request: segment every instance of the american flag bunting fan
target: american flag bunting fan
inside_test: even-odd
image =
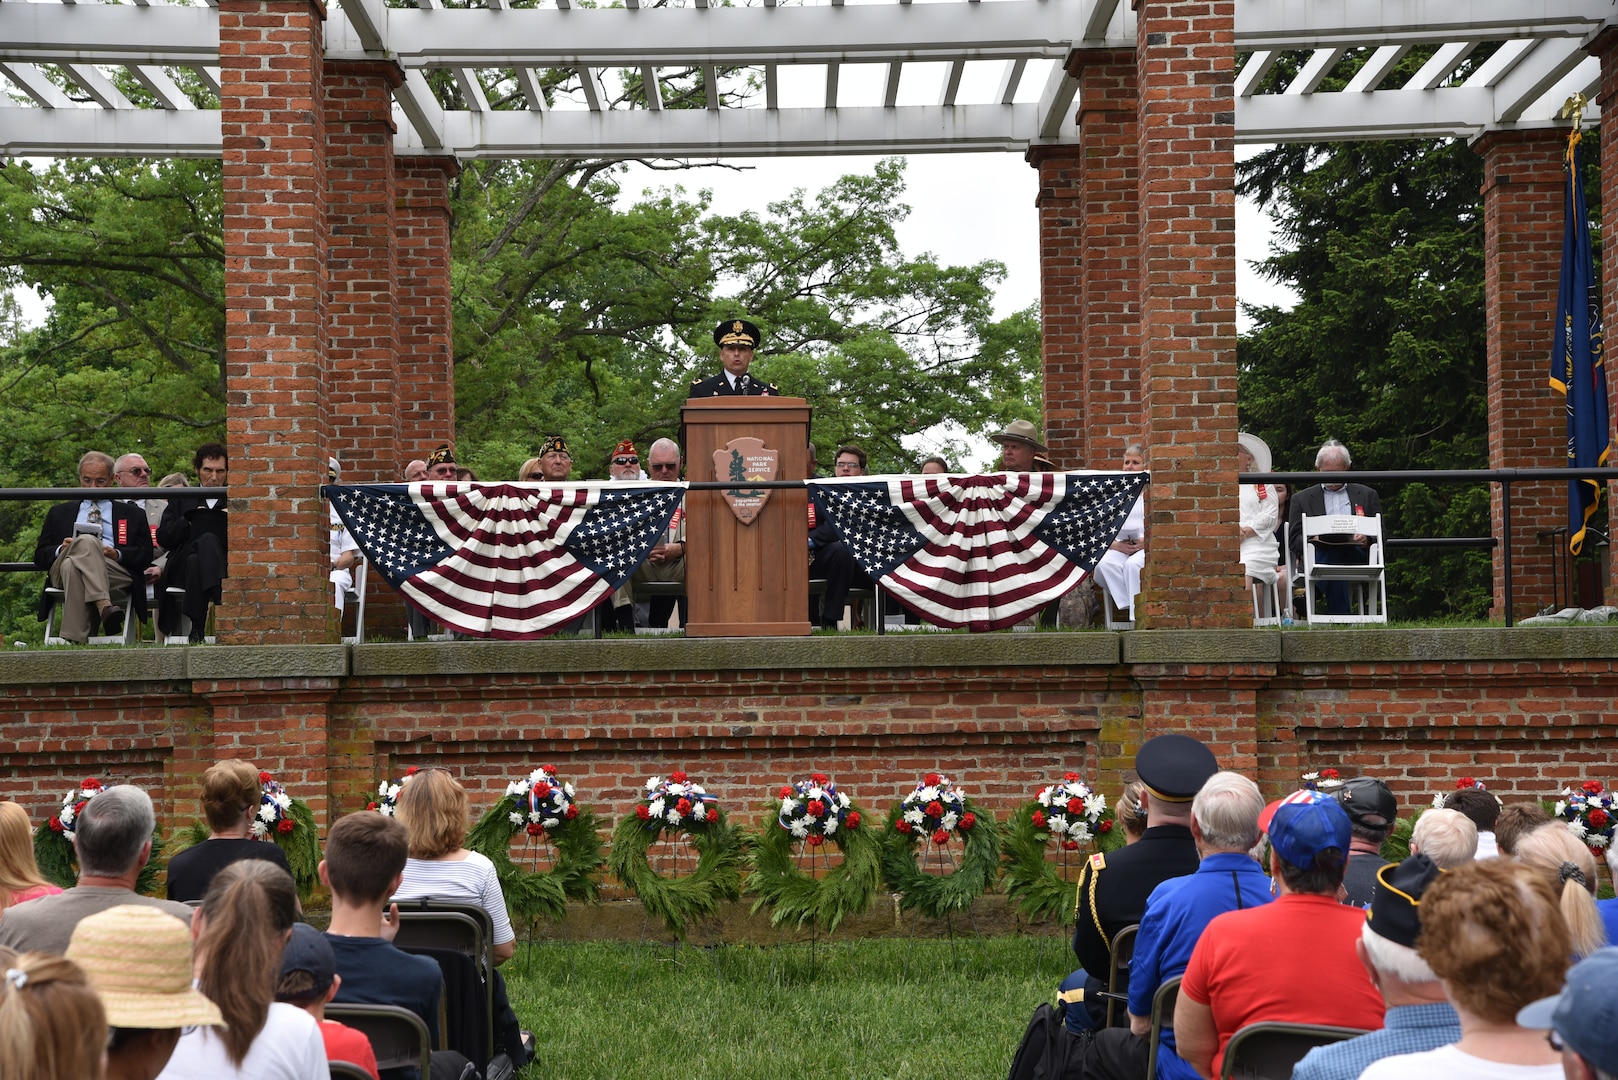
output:
[[[1145,472],[1071,472],[809,480],[817,514],[827,514],[862,568],[904,606],[934,625],[980,631],[1000,629],[1016,624],[1082,582],[1115,539],[1131,507],[1150,479]]]
[[[624,583],[660,539],[685,493],[685,484],[582,483],[536,484],[431,482],[427,483],[323,487],[370,564],[427,616],[454,630],[481,637],[533,639],[547,636],[582,616]]]

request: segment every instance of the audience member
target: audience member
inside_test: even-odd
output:
[[[1381,1026],[1384,1004],[1356,956],[1354,947],[1365,921],[1364,912],[1337,902],[1352,835],[1351,821],[1340,803],[1328,794],[1304,790],[1267,809],[1271,876],[1279,895],[1271,905],[1221,914],[1210,922],[1195,947],[1183,979],[1173,1019],[1180,1057],[1202,1077],[1218,1077],[1228,1041],[1239,1029],[1253,1022],[1270,1021],[1323,1024],[1369,1029]]]
[[[399,887],[408,858],[409,844],[407,829],[393,817],[361,811],[344,816],[331,826],[318,874],[332,895],[332,913],[327,936],[335,957],[335,971],[342,979],[333,1000],[340,1004],[385,1004],[407,1008],[423,1019],[434,1046],[438,1043],[438,1020],[443,983],[440,966],[430,958],[412,955],[395,948],[391,939],[397,933],[398,905],[388,903]],[[417,1080],[417,1068],[387,1069],[383,1080]]]
[[[517,479],[521,482],[541,482],[544,478],[540,466],[540,458],[536,456],[525,460],[519,469]]]
[[[1499,855],[1514,857],[1516,843],[1523,836],[1552,821],[1552,816],[1538,802],[1520,802],[1500,807],[1493,831]]]
[[[464,847],[467,830],[468,798],[462,785],[445,769],[435,768],[416,772],[411,783],[402,786],[396,805],[396,818],[407,829],[409,852],[401,883],[392,895],[399,902],[422,898],[475,905],[488,913],[492,928],[490,955],[494,966],[503,964],[515,954],[515,937],[495,867],[487,857]],[[497,1050],[503,1050],[518,1069],[533,1056],[509,1003],[503,978],[494,970],[492,999]]]
[[[777,396],[781,393],[776,386],[757,379],[749,374],[749,369],[762,336],[760,329],[749,320],[729,319],[718,324],[712,335],[715,344],[719,347],[722,371],[704,380],[692,381],[687,398],[702,398],[714,396]]]
[[[478,479],[476,472],[468,466],[458,466],[456,470],[456,479],[460,482],[476,482]]]
[[[871,588],[870,580],[860,568],[850,548],[842,539],[828,516],[822,518],[811,503],[808,543],[810,556],[809,579],[826,581],[824,594],[809,593],[809,622],[823,629],[837,629],[847,603],[847,594],[855,587]],[[851,445],[839,447],[834,457],[835,474],[839,477],[857,477],[865,475],[866,454],[861,448]]]
[[[649,554],[646,562],[636,569],[629,585],[630,590],[637,584],[685,582],[686,523],[683,501],[672,517],[669,525]],[[651,481],[663,483],[677,483],[680,478],[681,457],[678,445],[671,439],[661,438],[652,443],[647,458]],[[668,627],[676,606],[676,597],[655,596],[650,598],[648,607],[649,625],[655,627]],[[685,602],[682,596],[678,601],[681,612],[681,625],[685,622]]]
[[[1578,841],[1562,822],[1555,822],[1541,827],[1517,840],[1515,860],[1539,872],[1559,899],[1558,905],[1567,923],[1575,957],[1584,957],[1609,944],[1605,924],[1595,899],[1599,883],[1596,860],[1586,845]]]
[[[1239,484],[1239,517],[1240,559],[1250,582],[1257,582],[1267,587],[1275,582],[1275,568],[1280,557],[1274,534],[1280,513],[1278,496],[1271,486],[1264,484]],[[1272,472],[1271,450],[1261,438],[1245,432],[1238,433],[1238,473]]]
[[[1549,1046],[1542,1033],[1520,1026],[1515,1020],[1522,1007],[1558,991],[1567,968],[1571,944],[1564,921],[1555,917],[1555,899],[1545,881],[1531,870],[1501,859],[1466,863],[1437,877],[1423,895],[1417,952],[1439,979],[1460,1020],[1461,1037],[1458,1042],[1425,1052],[1383,1058],[1367,1067],[1361,1080],[1561,1080],[1560,1055]]]
[[[150,492],[152,471],[140,453],[127,453],[117,459],[114,466],[114,481],[120,489],[137,489]],[[166,500],[143,497],[126,500],[144,512],[155,550],[156,546],[156,532],[166,505]],[[143,570],[143,580],[148,587],[155,585],[167,558],[159,551],[153,562]]]
[[[204,638],[209,603],[216,604],[221,600],[221,582],[228,574],[228,501],[221,496],[202,499],[177,496],[168,501],[158,532],[158,544],[170,554],[159,587],[159,627],[166,636],[175,636],[183,631],[183,620],[189,620],[189,641],[199,644]],[[228,485],[228,454],[222,443],[208,443],[198,448],[192,459],[201,487],[224,487]],[[174,586],[183,590],[177,601],[166,592]]]
[[[406,467],[406,482],[442,482],[457,480],[457,469],[450,444],[440,444],[425,461],[413,461]],[[412,640],[420,640],[444,634],[446,629],[423,612],[407,599],[405,605],[409,635]],[[414,471],[419,464],[420,472]]]
[[[644,478],[639,453],[632,440],[624,439],[616,446],[610,459],[608,471],[609,480],[618,481],[637,481]]]
[[[405,465],[402,475],[405,483],[417,483],[426,479],[427,469],[427,461],[420,459],[413,459]]]
[[[1318,484],[1301,490],[1291,497],[1288,517],[1293,568],[1300,573],[1304,565],[1302,518],[1314,516],[1378,516],[1380,512],[1379,494],[1365,485],[1339,483]],[[1336,565],[1364,565],[1368,560],[1369,540],[1362,534],[1322,534],[1313,540],[1316,563]],[[1351,457],[1345,445],[1330,438],[1317,452],[1315,464],[1319,472],[1341,472],[1350,469]],[[1329,582],[1322,585],[1327,614],[1347,614],[1350,606],[1349,584],[1345,582]]]
[[[88,801],[75,820],[74,848],[79,866],[76,886],[56,894],[39,897],[6,909],[0,920],[0,944],[21,951],[64,953],[77,922],[94,913],[125,904],[152,906],[189,924],[193,912],[185,904],[136,894],[135,884],[150,856],[156,816],[147,792],[130,784],[110,787]]]
[[[204,897],[214,876],[224,867],[241,859],[259,859],[271,862],[291,873],[285,854],[277,844],[251,837],[251,826],[261,806],[262,790],[259,772],[250,762],[232,759],[215,763],[202,776],[201,804],[209,829],[209,838],[174,855],[167,867],[167,896],[173,901],[198,901]]]
[[[14,905],[45,896],[62,893],[61,888],[46,881],[39,870],[32,844],[32,828],[27,812],[14,802],[0,802],[0,912]]]
[[[1147,828],[1147,818],[1143,803],[1144,786],[1138,779],[1126,785],[1114,806],[1114,817],[1124,830],[1126,846],[1140,840]]]
[[[347,592],[354,587],[353,567],[359,562],[361,555],[358,545],[342,520],[335,507],[328,503],[330,534],[329,552],[331,563],[329,578],[334,588],[334,602],[340,617],[345,608]],[[338,484],[340,477],[340,462],[335,456],[328,459],[328,484]]]
[[[989,437],[1001,446],[1000,470],[1006,472],[1032,472],[1041,471],[1036,464],[1036,455],[1048,453],[1048,448],[1038,440],[1038,429],[1030,421],[1018,419],[1009,423],[1003,431]]]
[[[32,952],[21,955],[0,947],[0,1065],[0,1080],[100,1080],[108,1029],[103,1008],[80,966],[62,956]]]
[[[161,1076],[164,1080],[302,1080],[329,1074],[322,1036],[314,1018],[301,1009],[273,1001],[284,947],[296,918],[297,896],[293,878],[283,869],[260,860],[244,860],[225,867],[215,877],[198,910],[193,930],[196,945],[194,967],[197,988],[218,1006],[226,1025],[221,1032],[209,1027],[188,1028]]]
[[[147,605],[145,587],[131,588],[135,582],[144,582],[144,571],[154,557],[152,535],[142,510],[111,497],[58,503],[47,512],[33,556],[33,566],[47,572],[47,585],[63,590],[60,636],[69,643],[85,644],[92,633],[115,633],[123,627],[122,601],[133,595],[136,618],[146,619]],[[108,488],[112,482],[113,459],[105,453],[90,451],[78,461],[78,484],[84,488]],[[38,612],[40,621],[48,620],[53,598],[42,592]]]
[[[1477,828],[1470,820],[1457,811],[1435,808],[1422,813],[1413,826],[1410,839],[1410,853],[1426,855],[1441,869],[1447,869],[1474,860],[1477,847]]]
[[[1126,618],[1132,621],[1134,600],[1140,589],[1140,581],[1146,556],[1144,531],[1145,493],[1143,492],[1134,502],[1117,536],[1095,568],[1095,576],[1104,587],[1112,605],[1126,614]],[[1146,467],[1145,451],[1141,443],[1130,443],[1125,447],[1121,470],[1128,472],[1144,471]]]
[[[1605,926],[1609,943],[1618,942],[1618,898],[1596,901]],[[1613,881],[1618,881],[1618,851],[1609,843],[1604,852],[1604,858]]]
[[[458,469],[451,444],[445,443],[438,446],[429,456],[426,463],[427,469],[424,480],[428,482],[449,482],[458,480]]]
[[[1482,788],[1468,787],[1451,792],[1444,801],[1443,808],[1455,810],[1469,818],[1478,830],[1478,843],[1476,858],[1480,860],[1497,857],[1499,853],[1493,831],[1501,808],[1498,798]]]
[[[1141,802],[1149,826],[1139,841],[1116,851],[1094,854],[1083,864],[1077,881],[1076,916],[1073,949],[1082,967],[1063,981],[1058,997],[1065,1003],[1069,1028],[1100,1027],[1106,1004],[1101,998],[1111,966],[1112,944],[1120,930],[1140,922],[1153,889],[1166,880],[1194,873],[1200,863],[1191,829],[1192,799],[1219,767],[1211,750],[1195,739],[1181,734],[1164,734],[1146,741],[1135,755],[1135,771],[1143,787]]]
[[[926,457],[921,463],[919,471],[922,475],[941,474],[947,474],[952,471],[945,459],[936,455]]]
[[[539,456],[539,479],[548,482],[563,482],[569,479],[572,468],[572,458],[566,441],[562,435],[552,435],[547,437],[542,444]]]
[[[1335,793],[1350,818],[1352,829],[1352,839],[1347,867],[1344,874],[1345,903],[1362,908],[1370,903],[1371,895],[1377,884],[1378,871],[1389,862],[1380,855],[1381,846],[1394,824],[1397,812],[1395,797],[1385,783],[1372,777],[1355,777],[1347,780]]]
[[[378,1080],[378,1068],[373,1048],[365,1034],[344,1024],[325,1018],[325,1007],[336,994],[341,981],[335,970],[335,957],[331,946],[324,934],[308,924],[299,922],[294,925],[283,952],[275,1000],[304,1010],[318,1022],[328,1061],[351,1063],[364,1069],[374,1080]]]
[[[1259,907],[1271,901],[1270,884],[1261,867],[1247,854],[1259,837],[1258,818],[1265,805],[1256,784],[1236,772],[1219,772],[1207,780],[1193,800],[1190,827],[1201,861],[1193,874],[1161,882],[1150,895],[1137,934],[1129,974],[1128,1027],[1097,1030],[1085,1053],[1083,1080],[1138,1080],[1145,1075],[1150,1047],[1151,1010],[1154,996],[1164,981],[1183,974],[1198,940],[1211,919],[1228,911]],[[1155,1073],[1156,1080],[1194,1080],[1196,1073],[1177,1056],[1172,1030],[1163,1031]]]
[[[1618,1075],[1618,949],[1605,947],[1575,965],[1567,972],[1566,985],[1559,995],[1542,999],[1520,1009],[1516,1023],[1525,1028],[1551,1031],[1551,1048],[1560,1052],[1566,1080],[1610,1080]]]
[[[121,905],[84,918],[74,930],[65,956],[83,967],[105,1011],[109,1028],[106,1080],[154,1080],[169,1062],[185,1028],[221,1026],[224,1022],[218,1007],[193,986],[193,954],[191,934],[185,925],[157,910],[136,905]]]
[[[1355,950],[1387,1007],[1382,1028],[1352,1039],[1312,1049],[1296,1066],[1291,1080],[1355,1080],[1372,1062],[1388,1057],[1431,1050],[1457,1041],[1461,1036],[1459,1018],[1445,996],[1443,986],[1414,948],[1421,929],[1421,900],[1428,887],[1444,870],[1425,855],[1414,855],[1400,864],[1382,866],[1368,916]]]
[[[598,615],[606,620],[605,629],[633,633],[635,628],[635,601],[631,582],[627,581],[606,600],[596,606]],[[624,439],[616,446],[608,464],[608,481],[637,482],[643,478],[639,453],[632,440]]]

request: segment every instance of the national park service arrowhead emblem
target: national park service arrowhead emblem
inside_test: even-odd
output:
[[[732,440],[713,454],[716,481],[747,485],[776,480],[779,470],[779,451],[766,448],[761,439],[746,437]],[[751,525],[761,512],[771,493],[771,489],[743,486],[722,491],[722,495],[742,525]]]

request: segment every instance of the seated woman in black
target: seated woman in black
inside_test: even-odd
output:
[[[284,853],[275,842],[251,838],[251,826],[261,802],[262,790],[257,768],[251,762],[227,760],[214,764],[204,773],[201,800],[210,831],[210,839],[174,855],[168,866],[167,893],[169,899],[185,902],[201,901],[216,873],[224,867],[241,859],[260,859],[272,862],[291,873]]]

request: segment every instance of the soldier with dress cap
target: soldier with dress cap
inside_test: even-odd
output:
[[[692,383],[688,398],[702,398],[716,396],[780,396],[777,386],[755,379],[747,373],[762,335],[756,324],[744,319],[729,319],[720,323],[713,332],[713,341],[719,347],[723,370],[712,377]]]
[[[1067,1004],[1068,1026],[1101,1027],[1107,1009],[1100,993],[1105,990],[1117,933],[1140,922],[1153,889],[1163,881],[1195,873],[1200,862],[1190,826],[1192,801],[1205,782],[1219,770],[1214,754],[1200,741],[1182,734],[1164,734],[1146,741],[1137,753],[1134,768],[1145,789],[1141,802],[1149,825],[1140,840],[1116,851],[1091,854],[1078,876],[1073,949],[1083,967],[1064,980],[1059,997]]]

